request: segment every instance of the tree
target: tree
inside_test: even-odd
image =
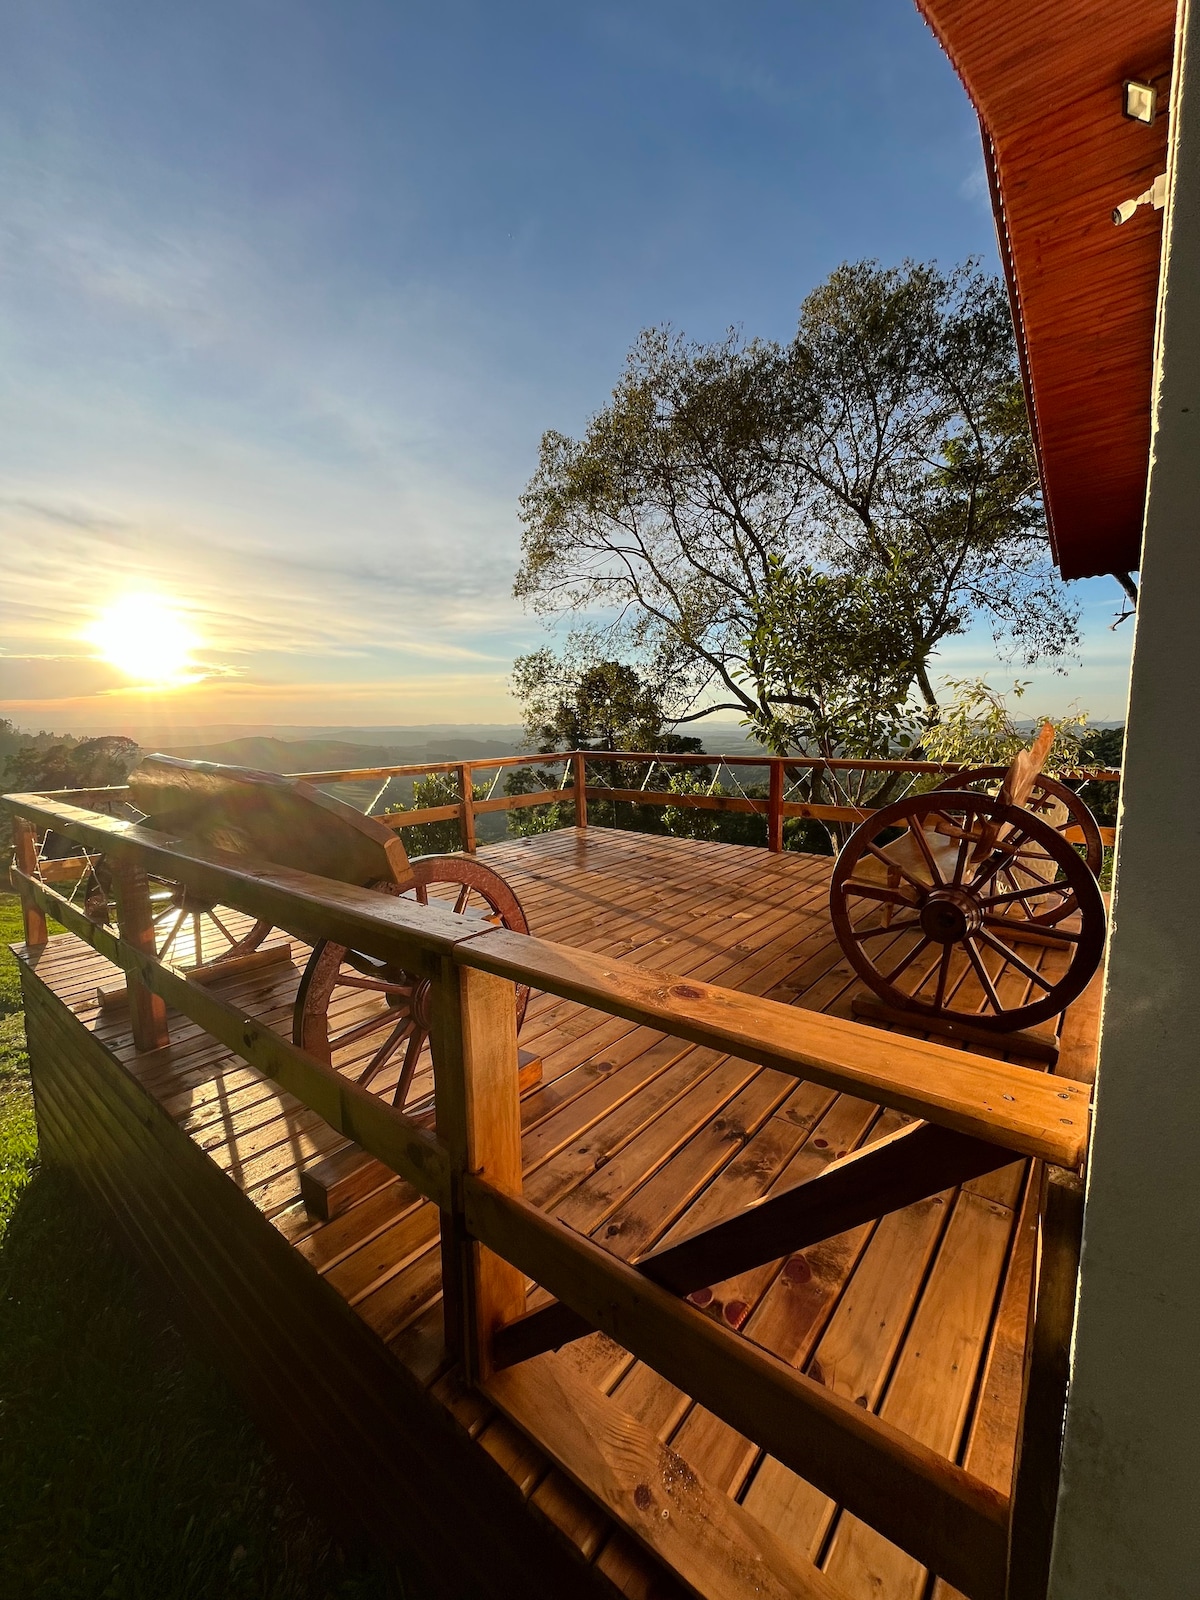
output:
[[[107,735],[80,741],[66,739],[44,748],[29,743],[10,758],[5,782],[8,792],[36,792],[72,788],[100,788],[124,784],[141,755],[136,741],[123,736]]]
[[[580,750],[679,753],[703,753],[702,740],[669,731],[660,689],[631,666],[609,659],[589,661],[586,650],[558,656],[543,648],[514,662],[513,691],[523,704],[526,744],[546,755],[559,751]],[[510,832],[526,834],[573,823],[570,800],[545,807],[532,807],[508,813]],[[590,762],[589,777],[611,788],[638,788],[647,776],[646,763]],[[641,831],[663,831],[662,811],[652,807],[633,807],[633,821],[628,810],[618,812],[616,802],[597,802],[596,821],[619,827],[618,817]],[[559,776],[549,769],[517,768],[505,779],[506,794],[528,793],[556,785]]]
[[[523,556],[514,591],[540,614],[581,620],[566,655],[627,662],[655,689],[665,717],[677,725],[714,710],[736,710],[755,734],[780,755],[810,749],[867,755],[893,753],[914,696],[929,718],[937,712],[930,661],[942,641],[984,617],[1002,645],[1026,662],[1069,654],[1077,644],[1077,613],[1049,564],[1035,467],[1006,299],[1001,284],[969,263],[949,273],[919,262],[892,268],[845,264],[804,301],[795,338],[787,345],[730,334],[712,345],[691,343],[664,327],[641,334],[611,399],[578,441],[552,431],[543,436],[538,467],[522,498]]]

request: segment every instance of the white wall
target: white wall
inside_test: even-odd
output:
[[[1051,1587],[1052,1600],[1180,1600],[1200,1596],[1200,0],[1184,1],[1176,61],[1172,137],[1173,198],[1168,208],[1156,373],[1156,410],[1127,737],[1116,893],[1085,1223],[1080,1297]]]

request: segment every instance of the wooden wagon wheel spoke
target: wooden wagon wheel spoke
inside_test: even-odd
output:
[[[230,946],[236,945],[237,941],[236,937],[232,934],[219,917],[215,909],[210,909],[208,914],[209,918],[225,938]]]
[[[912,908],[915,904],[912,898],[899,889],[864,881],[851,881],[846,884],[844,892],[849,895],[878,901],[890,905]]]
[[[371,1036],[385,1027],[395,1024],[399,1014],[396,1010],[386,1009],[371,1016],[340,1033],[330,1039],[331,1050],[337,1051]],[[409,1026],[409,1019],[407,1015],[400,1018],[399,1026]]]
[[[939,886],[945,882],[941,874],[927,840],[923,825],[909,830],[926,862],[933,884]]]
[[[933,942],[927,935],[919,942],[886,977],[884,981],[891,984],[909,968],[918,956]]]
[[[411,1034],[413,1027],[411,1019],[405,1018],[394,1027],[384,1042],[360,1072],[356,1081],[365,1088],[386,1065],[400,1043]]]
[[[954,945],[945,945],[938,966],[938,977],[933,1004],[939,1008],[944,1004],[947,981],[954,951]]]
[[[875,938],[885,935],[893,936],[902,932],[919,928],[920,924],[918,920],[914,919],[900,923],[895,922],[870,929],[855,929],[855,937],[860,940]]]
[[[464,885],[456,899],[454,905],[454,912],[461,915],[465,910],[469,901],[471,889],[469,885]]]
[[[967,938],[964,943],[967,954],[983,988],[986,997],[996,1015],[1002,1014],[1004,1007],[982,960],[975,948],[973,939]]]
[[[336,980],[336,987],[388,994],[402,994],[409,995],[413,992],[414,984],[394,981],[386,979],[365,977],[357,973],[343,973],[339,974]]]
[[[166,941],[158,953],[160,960],[165,960],[168,952],[179,936],[179,932],[189,917],[186,911],[181,911],[175,921],[175,925],[167,936]]]
[[[1007,963],[1012,965],[1028,979],[1038,984],[1044,991],[1049,992],[1053,986],[1047,979],[1034,968],[1030,966],[1003,942],[992,935],[985,928],[981,928],[978,937],[1001,955]]]
[[[923,893],[929,886],[916,877],[901,864],[887,855],[884,850],[872,842],[866,846],[869,853],[876,857],[891,871],[895,871],[905,878],[919,891]]]
[[[1056,927],[1045,927],[1037,926],[1035,929],[1038,940],[1045,940],[1050,943],[1066,945],[1080,943],[1081,934]],[[1029,924],[1015,925],[1012,919],[985,915],[983,919],[983,927],[1000,930],[1020,940],[1023,936]]]
[[[1072,893],[1070,886],[1064,883],[1052,883],[1047,887],[1029,885],[1023,886],[1014,883],[1013,888],[995,895],[980,897],[980,904],[986,909],[1001,905],[1017,905],[1028,899],[1044,899],[1050,894],[1059,894],[1066,895]],[[1011,875],[1003,871],[998,875],[1006,877],[1011,881]]]
[[[1058,841],[1080,848],[1088,870],[1094,877],[1100,873],[1104,857],[1104,848],[1099,828],[1088,806],[1074,790],[1043,773],[1035,781],[1022,816],[1056,836]],[[949,791],[967,791],[996,798],[1008,771],[999,765],[965,770],[946,780],[933,794],[941,795]],[[1043,904],[1026,906],[1022,913],[1043,927],[1065,919],[1077,908],[1073,895],[1068,893]],[[1043,842],[1034,842],[1028,854],[1023,847],[1013,854],[1022,873],[1033,872],[1035,862],[1044,865],[1053,853]]]
[[[956,858],[954,870],[951,881],[952,885],[956,887],[961,886],[963,873],[968,856],[968,847],[971,842],[970,837],[964,832],[959,841],[959,846]]]
[[[408,1096],[418,1060],[427,1038],[427,1032],[419,1029],[413,1032],[408,1044],[393,1099],[393,1104],[402,1108]]]

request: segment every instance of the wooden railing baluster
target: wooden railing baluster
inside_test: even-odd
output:
[[[36,876],[38,870],[36,830],[28,820],[14,815],[12,822],[15,864],[19,871],[31,877]],[[31,948],[44,947],[48,940],[47,921],[45,916],[19,884],[25,944]]]
[[[775,757],[770,766],[768,820],[768,849],[776,854],[783,851],[783,839],[784,767],[781,759]]]
[[[153,958],[156,954],[153,921],[147,874],[138,861],[123,851],[113,862],[113,885],[117,908],[118,926],[123,939],[140,952]],[[135,1047],[141,1052],[160,1048],[169,1042],[166,1004],[130,971],[127,976],[132,1032]]]
[[[524,1273],[472,1238],[465,1222],[463,1180],[469,1175],[482,1178],[506,1194],[521,1196],[522,1176],[515,991],[512,982],[441,959],[433,986],[431,1032],[435,1087],[436,1133],[449,1154],[451,1170],[451,1209],[441,1214],[441,1245],[446,1347],[462,1361],[469,1382],[482,1382],[492,1373],[492,1340],[499,1327],[524,1313],[526,1300]]]
[[[461,763],[458,768],[458,774],[460,789],[460,820],[462,847],[466,853],[474,855],[476,851],[476,839],[472,767],[470,763]]]
[[[586,781],[586,757],[583,752],[574,752],[572,757],[575,803],[575,827],[585,829],[588,825]]]
[[[1005,1600],[1040,1600],[1047,1594],[1058,1488],[1082,1237],[1084,1184],[1077,1173],[1050,1165],[1043,1167],[1038,1244],[1026,1342],[1021,1416],[1013,1480]]]

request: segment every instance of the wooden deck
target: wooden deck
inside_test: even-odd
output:
[[[312,1341],[343,1342],[395,1397],[378,1403],[386,1420],[407,1416],[408,1444],[373,1481],[410,1483],[413,1515],[396,1512],[394,1495],[344,1494],[335,1510],[396,1549],[421,1551],[422,1494],[442,1470],[433,1417],[442,1417],[453,1523],[508,1544],[443,1582],[444,1593],[517,1593],[519,1560],[537,1563],[522,1592],[750,1595],[727,1574],[685,1584],[663,1564],[670,1542],[643,1549],[512,1423],[459,1383],[442,1350],[437,1210],[394,1179],[327,1224],[312,1220],[300,1201],[300,1170],[345,1145],[342,1137],[185,1019],[172,1014],[170,1047],[138,1056],[123,1012],[99,1011],[95,989],[121,981],[112,966],[71,935],[61,935],[26,965],[38,1113],[49,1158],[72,1162],[115,1215],[122,1212],[119,1131],[88,1140],[79,1130],[104,1104],[153,1102],[142,1120],[165,1149],[190,1144],[184,1166],[207,1191],[220,1187],[229,1228],[253,1237],[254,1300],[294,1301],[287,1350],[302,1351],[312,1316]],[[1025,1161],[691,1297],[713,1316],[1006,1491],[1012,1471],[1036,1219]],[[532,997],[520,1043],[543,1056],[544,1081],[522,1099],[525,1197],[625,1259],[816,1173],[832,1159],[903,1124],[904,1116],[547,996]],[[826,908],[829,859],[591,828],[509,841],[479,851],[517,889],[535,935],[843,1017],[860,987],[831,935]],[[585,1381],[666,1443],[710,1488],[740,1505],[739,1527],[801,1564],[816,1563],[844,1595],[882,1600],[954,1592],[600,1334],[541,1359]],[[370,1382],[305,1396],[312,1428],[295,1425],[296,1373],[316,1369],[280,1350],[278,1371],[230,1358],[214,1314],[201,1330],[312,1487],[342,1471],[325,1453],[373,1450]],[[293,940],[293,962],[221,984],[222,997],[284,1033],[307,949]],[[148,1215],[178,1199],[160,1158],[160,1193],[123,1218],[127,1235],[164,1281],[179,1277],[179,1249],[148,1238]],[[1060,1073],[1091,1076],[1098,983],[1064,1019]],[[358,1431],[317,1421],[316,1412],[359,1407]],[[192,1325],[203,1325],[211,1294],[200,1284],[188,1301]],[[195,1277],[203,1279],[213,1236],[197,1229]]]

